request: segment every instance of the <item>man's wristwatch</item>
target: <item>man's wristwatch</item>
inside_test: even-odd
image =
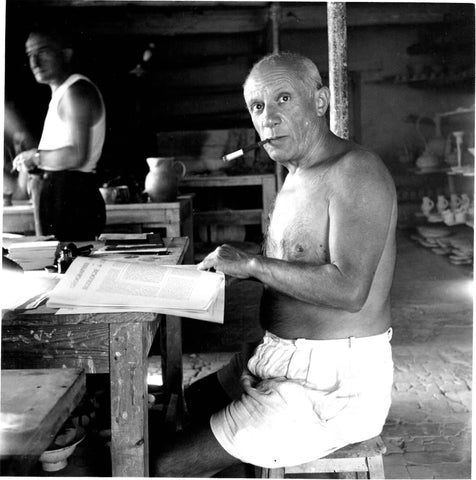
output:
[[[34,163],[33,167],[28,170],[28,173],[31,174],[39,174],[43,173],[41,169],[40,162],[40,153],[38,150],[33,156],[33,163]]]

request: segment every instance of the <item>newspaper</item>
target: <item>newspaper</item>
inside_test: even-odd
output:
[[[140,262],[126,258],[116,259],[96,257],[77,257],[50,294],[47,307],[60,308],[59,313],[81,313],[127,311],[148,311],[223,323],[225,278],[223,274],[197,270],[195,266],[185,265],[166,266],[153,262]]]

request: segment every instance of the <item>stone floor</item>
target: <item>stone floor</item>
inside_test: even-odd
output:
[[[451,265],[447,260],[414,243],[405,235],[399,234],[398,257],[392,299],[394,336],[392,341],[395,367],[393,402],[382,436],[387,446],[384,462],[386,479],[472,479],[471,462],[472,352],[473,336],[472,267]],[[256,329],[250,328],[244,317],[233,317],[229,335],[223,335],[223,326],[206,325],[201,321],[199,326],[201,337],[189,326],[185,328],[184,381],[186,385],[205,375],[214,371],[227,361],[239,339],[255,335]],[[69,466],[54,476],[96,476],[107,475],[107,470],[100,470],[96,458],[107,456],[107,452],[96,445],[85,445],[71,458]],[[240,300],[242,308],[230,311],[238,312],[244,310],[250,315],[256,315],[256,306],[250,298],[256,299],[256,288],[251,287],[252,294]],[[151,356],[149,376],[153,384],[160,375],[160,357]],[[244,470],[235,469],[224,474],[230,477],[242,477]],[[228,296],[227,303],[239,296]]]

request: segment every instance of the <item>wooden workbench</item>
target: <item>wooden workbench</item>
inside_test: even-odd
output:
[[[28,470],[51,443],[63,424],[80,401],[86,390],[86,377],[83,369],[47,369],[1,370],[0,430],[0,457],[2,461],[2,475],[11,474],[29,474]]]
[[[56,310],[42,306],[36,309],[20,312],[6,312],[2,320],[2,369],[21,368],[44,368],[67,367],[82,368],[89,374],[109,373],[111,402],[111,459],[113,476],[126,477],[143,477],[148,475],[149,464],[147,386],[148,354],[156,333],[160,329],[161,343],[163,347],[162,356],[164,360],[164,385],[167,393],[182,394],[182,351],[180,318],[142,312],[55,315]],[[188,245],[188,238],[174,238],[168,243],[169,255],[163,257],[166,264],[181,264]]]
[[[187,237],[191,240],[183,263],[193,263],[193,208],[191,195],[184,195],[178,197],[176,202],[154,203],[112,204],[106,205],[106,226],[104,231],[120,231],[120,227],[131,228],[138,232],[154,229],[164,228],[166,237]],[[3,208],[3,231],[10,233],[30,233],[35,232],[33,213],[33,206],[29,203],[24,202]]]

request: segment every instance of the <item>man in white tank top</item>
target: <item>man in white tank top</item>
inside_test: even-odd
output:
[[[96,86],[87,78],[71,71],[72,49],[64,37],[58,33],[35,31],[30,34],[26,43],[26,51],[32,72],[37,82],[51,86],[52,95],[38,148],[20,153],[14,160],[15,169],[39,173],[43,177],[43,182],[39,205],[40,220],[43,234],[53,234],[60,240],[92,240],[100,234],[105,223],[105,205],[99,191],[95,171],[102,152],[105,136],[105,107],[101,94]]]

